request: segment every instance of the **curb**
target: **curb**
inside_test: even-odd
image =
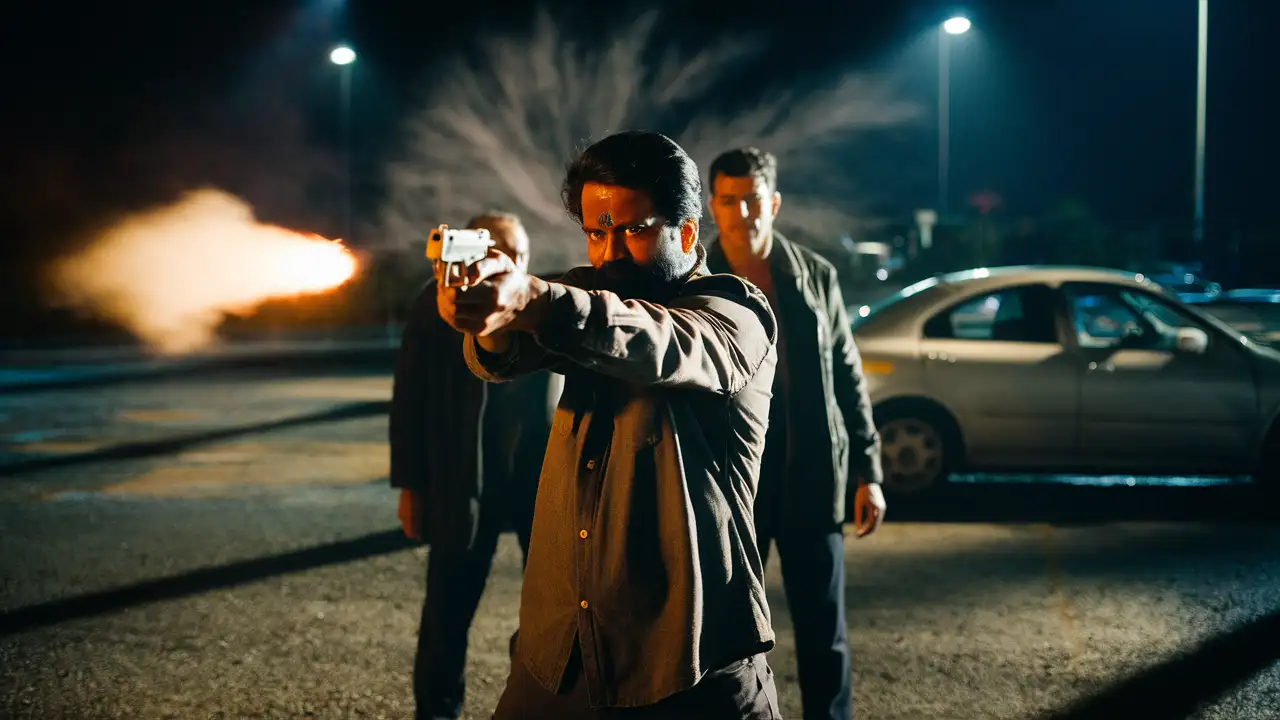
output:
[[[298,372],[311,372],[358,367],[392,367],[399,348],[390,346],[385,341],[374,345],[351,344],[345,347],[325,347],[284,351],[245,352],[232,354],[174,359],[158,359],[119,363],[34,367],[0,368],[0,395],[94,387],[155,379],[190,376],[222,371],[245,370],[288,370]]]

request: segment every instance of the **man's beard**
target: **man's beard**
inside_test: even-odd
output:
[[[596,272],[597,289],[612,291],[624,299],[637,299],[660,302],[670,298],[694,269],[701,265],[704,250],[698,246],[696,256],[692,257],[682,251],[677,243],[673,243],[655,258],[652,265],[642,266],[629,259],[614,260],[599,267]]]

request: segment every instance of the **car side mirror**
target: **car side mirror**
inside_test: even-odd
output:
[[[1204,354],[1208,350],[1209,339],[1207,334],[1203,329],[1192,327],[1183,327],[1176,330],[1176,347],[1179,352],[1198,355]]]

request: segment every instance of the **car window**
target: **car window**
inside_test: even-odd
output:
[[[1025,286],[1005,289],[967,299],[937,314],[925,323],[924,334],[925,338],[1009,342],[1058,343],[1053,311],[1052,291],[1044,286]]]
[[[1177,332],[1179,328],[1200,326],[1196,322],[1170,305],[1147,293],[1109,286],[1068,286],[1067,291],[1069,307],[1072,314],[1078,342],[1081,347],[1098,349],[1125,347],[1137,349],[1172,350],[1177,348]]]
[[[933,289],[940,284],[936,277],[923,280],[906,287],[895,293],[879,300],[850,309],[850,313],[853,317],[852,323],[855,328],[863,324],[870,318],[906,299],[925,291]]]

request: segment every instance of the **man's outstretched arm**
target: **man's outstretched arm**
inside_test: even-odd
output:
[[[758,289],[734,277],[718,276],[691,281],[699,291],[677,298],[669,307],[641,300],[624,300],[613,292],[575,288],[569,275],[564,283],[550,284],[533,328],[533,337],[545,349],[580,366],[635,384],[690,388],[732,394],[742,389],[758,370],[776,341],[775,321],[767,301]]]
[[[594,271],[586,267],[569,272],[560,282],[550,283],[515,270],[508,260],[494,256],[483,261],[477,274],[485,280],[462,293],[450,289],[442,295],[446,321],[469,334],[464,349],[469,366],[479,377],[499,381],[567,362],[636,384],[691,388],[731,394],[742,389],[765,361],[776,340],[776,324],[767,300],[757,288],[733,276],[714,276],[691,281],[685,289],[694,289],[667,306],[640,300],[626,300],[609,291],[583,289]]]

